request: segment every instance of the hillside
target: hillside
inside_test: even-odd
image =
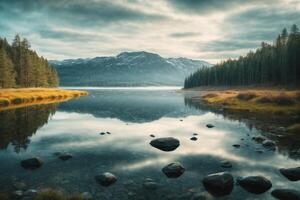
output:
[[[159,85],[182,85],[185,77],[200,68],[206,66],[210,67],[212,65],[204,61],[187,59],[185,58],[164,58],[157,54],[141,51],[143,52],[124,52],[114,57],[97,57],[89,59],[72,59],[60,61],[50,61],[51,64],[56,67],[61,81],[61,86],[136,86]]]

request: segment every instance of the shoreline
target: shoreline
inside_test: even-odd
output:
[[[224,87],[203,87],[199,88],[194,88],[182,91],[187,93],[191,92],[194,94],[187,100],[189,104],[196,107],[204,107],[210,110],[223,115],[238,119],[244,119],[248,121],[255,122],[254,124],[262,124],[261,129],[269,129],[266,125],[274,126],[274,128],[283,127],[289,132],[298,132],[300,125],[299,121],[300,117],[300,90],[291,88],[287,89],[271,87],[273,88],[259,87],[234,87],[230,88]]]
[[[41,104],[48,104],[65,101],[82,96],[88,95],[88,93],[84,91],[76,90],[67,90],[55,88],[24,88],[16,89],[12,88],[10,89],[0,89],[0,111],[19,108],[29,106]]]

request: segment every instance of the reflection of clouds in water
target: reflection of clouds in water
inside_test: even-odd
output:
[[[96,118],[92,115],[60,112],[57,112],[50,124],[40,130],[40,134],[38,134],[31,140],[37,144],[44,140],[48,141],[45,144],[54,151],[60,149],[84,152],[90,150],[97,154],[104,151],[116,152],[125,150],[133,154],[137,153],[147,155],[146,158],[130,160],[125,163],[121,163],[115,162],[112,168],[120,170],[138,170],[147,167],[152,167],[158,165],[163,165],[169,162],[180,160],[184,157],[201,156],[211,156],[237,163],[245,168],[239,171],[241,175],[249,175],[249,168],[265,169],[269,167],[280,166],[294,166],[297,162],[279,154],[268,153],[259,159],[253,149],[249,148],[234,149],[231,145],[237,142],[241,142],[240,138],[251,132],[243,125],[237,122],[225,121],[222,118],[210,113],[198,116],[191,116],[184,118],[182,122],[178,119],[170,118],[164,118],[148,123],[135,123],[127,124],[117,119],[105,118]],[[173,152],[163,152],[150,146],[149,143],[151,141],[150,134],[154,134],[157,137],[167,137],[172,136],[178,138],[181,143],[180,147]],[[193,133],[198,133],[198,141],[189,141]],[[216,128],[210,129],[206,128],[206,123],[212,123],[216,124]],[[253,173],[269,176],[263,171],[258,169],[257,173],[253,171]],[[98,133],[108,131],[113,134],[102,136]]]

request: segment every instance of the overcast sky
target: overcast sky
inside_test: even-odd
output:
[[[254,49],[260,46],[261,41],[272,42],[284,26],[288,28],[293,24],[300,24],[300,0],[0,0],[0,37],[6,37],[10,42],[15,34],[19,33],[22,37],[26,37],[31,42],[32,48],[42,55],[49,59],[84,58],[89,57],[115,55],[123,51],[147,51],[157,53],[165,57],[185,57],[204,60],[213,63],[229,58],[236,58],[240,55],[245,55],[250,49]]]

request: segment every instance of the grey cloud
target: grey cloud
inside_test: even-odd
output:
[[[214,41],[208,42],[204,44],[201,44],[197,47],[199,47],[199,50],[209,52],[216,52],[231,51],[245,49],[250,49],[259,47],[260,43],[254,42],[253,41],[239,40],[231,39],[233,40]]]
[[[169,35],[170,37],[177,38],[183,38],[197,36],[201,34],[194,32],[175,32],[177,33],[173,33]]]

